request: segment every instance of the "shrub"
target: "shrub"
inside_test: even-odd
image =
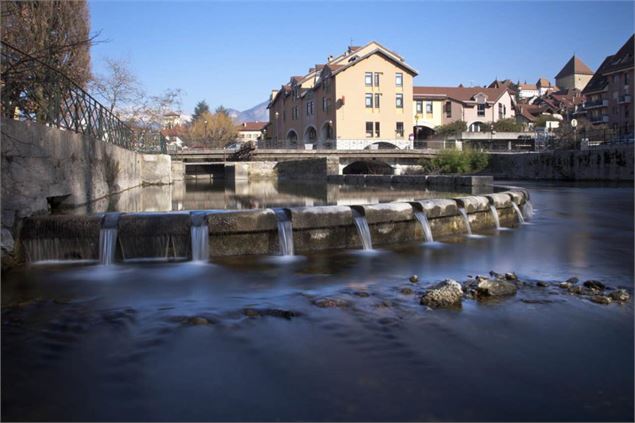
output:
[[[498,121],[493,124],[493,129],[499,132],[518,132],[522,131],[522,125],[517,122],[514,118],[505,118],[507,119],[502,119]]]
[[[467,130],[467,125],[465,121],[459,120],[448,124],[435,127],[435,131],[436,135],[441,136],[454,135]]]
[[[481,171],[487,167],[489,163],[489,157],[486,153],[470,150],[460,151],[462,150],[443,150],[435,158],[422,161],[420,164],[424,172],[430,174],[455,174],[476,173]]]

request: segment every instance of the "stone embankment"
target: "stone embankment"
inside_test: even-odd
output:
[[[366,220],[373,246],[420,240],[425,239],[424,227],[417,216],[418,212],[426,216],[430,231],[434,238],[467,234],[468,228],[460,209],[464,210],[472,231],[492,230],[496,228],[496,219],[490,206],[493,206],[501,226],[516,227],[520,220],[512,203],[522,207],[528,200],[528,193],[522,190],[512,190],[482,196],[470,196],[451,199],[426,200],[415,202],[372,204],[367,205],[302,207],[283,209],[292,226],[291,234],[296,253],[330,249],[362,248],[362,240],[354,222],[354,212]],[[192,257],[191,242],[191,215],[185,211],[162,213],[122,213],[118,221],[118,240],[115,261],[143,259],[186,260]],[[50,259],[96,260],[99,256],[98,249],[100,222],[105,218],[102,214],[83,216],[38,216],[25,219],[20,236],[20,253],[25,260],[36,258]],[[281,251],[277,213],[271,209],[196,212],[198,217],[207,225],[209,257],[222,256],[260,254],[278,255]],[[47,245],[55,248],[42,248]]]

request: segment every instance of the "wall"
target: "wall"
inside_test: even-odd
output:
[[[490,166],[487,172],[496,178],[513,179],[584,180],[611,181],[633,181],[634,176],[633,167],[634,156],[632,144],[618,147],[597,148],[583,151],[559,151],[544,153],[491,154]]]
[[[339,159],[332,157],[325,157],[323,158],[283,161],[278,163],[275,168],[278,177],[282,179],[291,179],[296,178],[306,180],[326,180],[328,175],[337,175],[339,172]]]
[[[166,155],[148,155],[140,154],[72,132],[49,127],[35,123],[3,119],[1,123],[2,131],[1,151],[2,155],[2,254],[11,251],[13,243],[12,237],[19,219],[35,214],[48,213],[50,203],[54,206],[77,206],[90,203],[106,196],[143,184],[171,184],[171,158]]]

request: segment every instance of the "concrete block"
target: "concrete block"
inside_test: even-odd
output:
[[[458,211],[457,204],[454,200],[448,199],[430,199],[428,200],[423,200],[418,203],[421,205],[421,210],[425,212],[428,218],[437,218],[441,217],[454,216],[458,215]]]
[[[465,209],[467,213],[474,213],[478,211],[485,211],[489,210],[489,201],[487,197],[481,196],[467,196],[453,199],[457,202],[458,207]]]
[[[413,210],[412,206],[408,203],[381,203],[383,204],[362,205],[354,207],[364,210],[363,212],[369,225],[372,224],[388,222],[394,222],[409,221],[414,219]]]
[[[352,212],[350,207],[344,206],[318,206],[316,207],[302,207],[290,208],[291,218],[294,231],[302,229],[331,227],[338,226],[348,226],[353,224]]]

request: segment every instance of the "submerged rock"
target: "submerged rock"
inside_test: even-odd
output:
[[[410,275],[409,281],[412,283],[417,283],[419,281],[419,277],[416,275],[412,275],[411,277]]]
[[[547,287],[550,285],[546,282],[542,281],[538,281],[537,283],[536,281],[536,286],[539,287]]]
[[[590,301],[594,302],[595,303],[607,305],[611,303],[613,301],[609,297],[601,295],[595,295],[591,297],[590,296]]]
[[[504,274],[505,278],[505,279],[510,280],[518,280],[518,279],[517,275],[513,272],[509,272]]]
[[[606,285],[601,282],[596,280],[587,280],[582,284],[586,287],[597,291],[601,291],[606,289]]]
[[[430,289],[421,297],[420,302],[422,304],[434,308],[460,306],[462,301],[463,291],[461,285],[454,280],[448,279],[438,284]]]
[[[570,278],[566,280],[566,282],[572,285],[577,284],[579,281],[580,280],[576,277],[570,277]]]
[[[400,289],[400,293],[404,295],[411,295],[415,292],[409,287],[404,287]]]
[[[630,296],[629,292],[624,289],[619,289],[615,291],[614,291],[609,294],[609,297],[613,300],[620,303],[628,302],[630,300]]]
[[[206,318],[199,316],[191,316],[193,317],[186,318],[184,322],[185,324],[194,325],[206,325],[210,324],[210,321]]]
[[[562,282],[557,285],[562,289],[569,289],[573,287],[574,285],[573,283],[569,282]]]
[[[341,299],[333,298],[320,298],[312,301],[315,306],[322,308],[341,308],[349,306],[349,302],[345,300]]]
[[[275,309],[263,309],[245,308],[243,310],[243,314],[248,317],[253,318],[268,316],[273,317],[283,318],[289,320],[300,315],[300,313],[291,310]]]
[[[364,291],[354,291],[353,294],[354,295],[358,297],[365,298],[369,297],[371,295],[368,292]]]
[[[512,283],[505,280],[500,280],[480,279],[476,287],[476,292],[479,297],[485,297],[506,296],[515,295],[517,291],[516,285]]]

